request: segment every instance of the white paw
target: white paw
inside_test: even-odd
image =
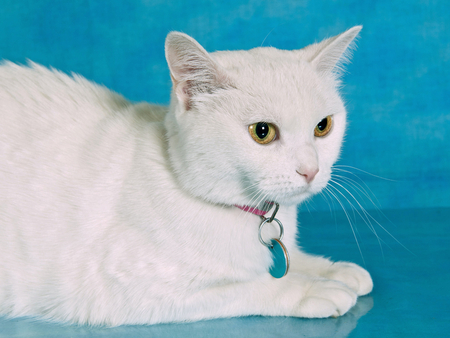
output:
[[[319,279],[314,281],[311,287],[301,302],[298,311],[298,315],[302,317],[316,318],[335,317],[343,315],[356,304],[357,294],[352,290],[342,283],[334,280]]]
[[[371,292],[373,287],[372,279],[369,273],[364,269],[357,265],[353,263],[345,262],[337,262],[332,265],[324,276],[326,278],[339,281],[343,283],[353,290],[359,296],[365,295]]]

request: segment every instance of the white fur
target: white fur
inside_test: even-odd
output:
[[[345,108],[337,92],[339,81],[336,68],[361,27],[354,27],[341,35],[297,51],[283,51],[272,48],[259,48],[248,51],[207,53],[195,40],[181,33],[170,33],[166,43],[166,54],[174,85],[170,109],[144,104],[133,105],[121,97],[78,76],[72,77],[32,64],[28,68],[5,62],[0,70],[0,314],[12,316],[34,316],[59,321],[110,325],[169,322],[254,314],[315,317],[340,316],[355,304],[357,296],[371,292],[372,282],[368,272],[351,263],[333,263],[326,259],[303,254],[296,245],[296,205],[324,188],[330,178],[331,167],[338,157],[345,128]],[[265,200],[281,203],[278,217],[285,226],[284,242],[292,258],[290,273],[282,279],[273,279],[267,271],[271,263],[270,251],[258,241],[259,217],[244,212],[232,205],[257,205]],[[249,136],[247,126],[260,121],[272,122],[278,129],[277,140],[267,145],[259,145]],[[325,138],[314,138],[314,127],[323,117],[333,114],[334,128]],[[318,174],[310,184],[298,172],[318,170]],[[264,236],[275,236],[276,229],[269,229]]]

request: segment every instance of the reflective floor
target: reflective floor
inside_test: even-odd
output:
[[[390,210],[370,213],[380,224],[372,223],[377,236],[357,217],[350,215],[359,247],[345,214],[339,213],[322,213],[303,211],[300,216],[301,243],[306,251],[331,257],[335,260],[349,260],[365,266],[373,276],[375,287],[371,295],[361,298],[353,309],[342,318],[314,319],[250,317],[214,320],[187,324],[121,327],[109,329],[59,325],[24,319],[0,319],[0,337],[200,337],[383,337],[448,337],[450,333],[450,295],[448,291],[450,280],[450,208],[446,209]]]

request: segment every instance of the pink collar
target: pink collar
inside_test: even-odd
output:
[[[275,202],[268,202],[266,201],[264,205],[265,209],[264,207],[265,210],[259,209],[256,207],[246,206],[234,205],[238,208],[244,211],[249,212],[255,215],[260,216],[264,216],[272,207],[274,203]]]
[[[244,211],[249,212],[255,215],[260,216],[264,216],[267,212],[268,211],[261,210],[255,207],[245,206],[235,205],[235,206]]]

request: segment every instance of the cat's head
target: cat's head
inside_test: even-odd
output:
[[[332,167],[339,155],[346,124],[346,110],[338,92],[340,67],[348,54],[348,49],[362,27],[357,26],[339,35],[299,50],[288,51],[271,48],[257,48],[247,51],[229,51],[208,53],[193,39],[185,34],[174,32],[169,34],[166,41],[166,56],[171,74],[173,89],[170,110],[166,118],[166,124],[171,164],[179,183],[187,192],[210,202],[231,205],[258,205],[264,201],[275,201],[281,204],[298,204],[310,196],[321,191],[329,181]]]

